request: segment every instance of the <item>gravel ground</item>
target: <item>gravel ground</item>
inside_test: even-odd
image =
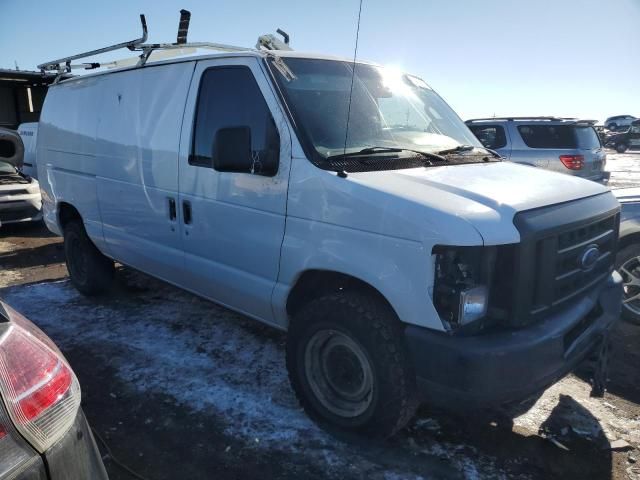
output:
[[[379,443],[358,439],[335,439],[314,426],[299,409],[287,382],[283,351],[284,335],[197,297],[127,269],[119,269],[116,288],[106,297],[88,300],[77,293],[67,281],[60,239],[50,235],[42,226],[4,227],[0,232],[0,296],[43,328],[58,343],[78,374],[83,390],[83,407],[90,422],[117,459],[149,479],[190,478],[372,478],[376,479],[425,478],[565,478],[640,479],[640,387],[638,378],[640,328],[620,322],[614,334],[615,357],[612,365],[610,389],[604,399],[590,399],[587,372],[570,375],[547,391],[529,411],[510,424],[492,413],[462,419],[423,407],[413,424],[391,441]],[[612,187],[640,186],[640,154],[609,155]],[[108,454],[104,460],[112,479],[132,479]],[[626,450],[611,450],[611,443],[622,439],[632,446]]]

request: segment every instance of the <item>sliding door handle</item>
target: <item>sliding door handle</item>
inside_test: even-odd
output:
[[[191,204],[190,202],[186,200],[182,202],[183,212],[183,219],[184,223],[188,225],[192,223],[192,211]]]

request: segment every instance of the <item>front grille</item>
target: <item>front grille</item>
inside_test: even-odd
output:
[[[31,182],[25,178],[17,173],[13,173],[9,174],[0,174],[0,185],[17,185],[28,184]]]
[[[9,195],[13,196],[29,194],[29,191],[26,189],[14,189],[16,190],[4,191],[0,192],[0,196],[9,196]]]
[[[617,214],[604,219],[597,221],[558,235],[558,249],[556,253],[556,273],[553,284],[554,288],[553,301],[554,305],[567,301],[603,278],[609,274],[613,266],[618,224]],[[585,251],[593,246],[597,247],[599,252],[596,263],[592,268],[586,269],[581,267],[581,258]]]
[[[540,259],[545,259],[539,265],[536,272],[536,279],[531,311],[532,315],[537,315],[550,308],[559,306],[575,298],[600,282],[609,275],[613,267],[618,224],[618,215],[614,214],[604,219],[589,222],[560,233],[538,240],[536,248]],[[582,267],[582,258],[586,251],[596,246],[598,250],[596,263],[589,268]]]
[[[523,325],[542,318],[577,301],[607,279],[614,267],[619,225],[619,208],[613,196],[605,194],[594,197],[517,214],[514,222],[521,234],[521,243],[515,256],[515,275],[512,315],[515,324]]]

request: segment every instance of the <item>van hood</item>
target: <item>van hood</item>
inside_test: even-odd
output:
[[[426,207],[430,210],[456,217],[469,223],[482,237],[486,245],[519,242],[519,235],[513,224],[514,215],[518,212],[579,199],[608,192],[607,188],[598,183],[571,176],[508,162],[478,164],[456,165],[389,171],[366,172],[349,174],[349,178],[362,186],[392,195]]]

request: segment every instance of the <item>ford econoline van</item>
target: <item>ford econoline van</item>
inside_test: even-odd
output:
[[[70,281],[86,296],[105,292],[113,281],[114,261],[132,267],[287,332],[286,363],[294,391],[308,414],[322,425],[366,434],[391,435],[408,422],[420,402],[467,410],[520,401],[546,389],[602,345],[621,309],[621,279],[613,270],[619,221],[619,204],[606,187],[581,179],[502,161],[484,147],[439,95],[423,79],[369,63],[279,50],[250,49],[156,61],[64,80],[50,87],[40,121],[37,142],[37,169],[42,184],[45,220],[50,230],[63,236]]]

